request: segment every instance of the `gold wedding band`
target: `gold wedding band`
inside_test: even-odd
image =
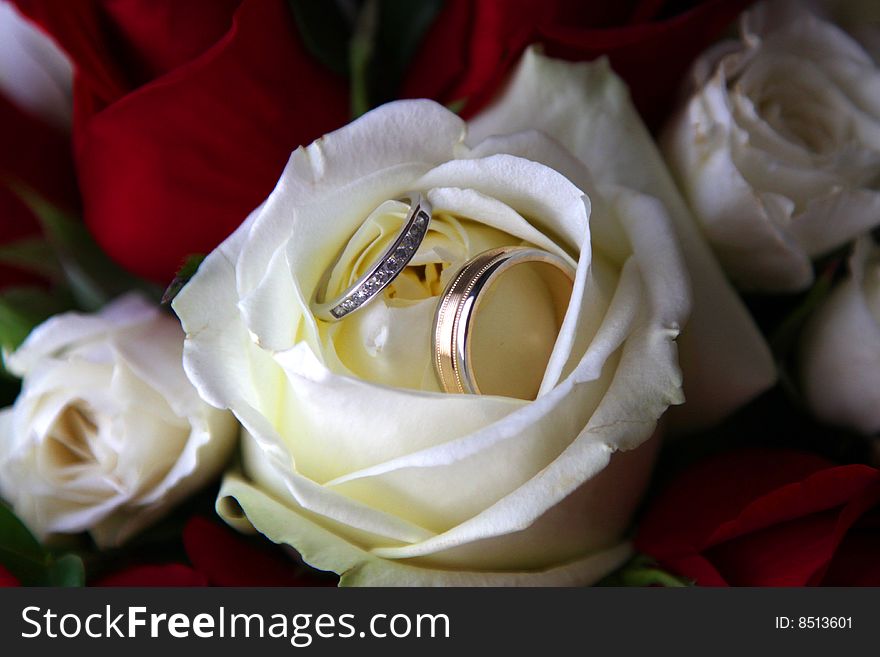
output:
[[[450,393],[503,394],[492,390],[483,390],[478,382],[472,345],[478,311],[491,294],[491,289],[505,273],[516,267],[527,264],[538,265],[535,269],[541,288],[545,290],[552,304],[557,334],[569,303],[576,271],[563,258],[538,248],[524,247],[503,247],[490,250],[475,256],[464,265],[443,292],[435,312],[433,330],[433,359],[437,376],[443,390]],[[538,385],[533,383],[524,397],[537,394]],[[520,346],[528,348],[523,341]]]

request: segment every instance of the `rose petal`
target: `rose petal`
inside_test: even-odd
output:
[[[343,81],[327,74],[303,49],[290,9],[280,0],[245,0],[234,14],[230,28],[218,41],[184,64],[179,56],[160,53],[166,64],[181,64],[169,72],[127,94],[129,83],[104,64],[109,60],[89,47],[93,43],[103,44],[98,19],[84,22],[98,33],[75,38],[85,53],[72,55],[92,75],[85,83],[104,103],[126,95],[95,114],[95,107],[82,107],[79,114],[87,118],[75,131],[79,177],[84,199],[86,222],[104,249],[119,262],[136,273],[163,282],[170,280],[187,254],[209,252],[268,194],[292,149],[345,122],[347,107]],[[209,33],[194,20],[186,32]],[[68,11],[65,20],[74,20],[77,10]],[[230,144],[247,144],[247,149],[230,148]],[[165,43],[177,43],[180,38],[169,38]],[[307,99],[300,91],[309,89]]]
[[[268,545],[256,546],[209,520],[196,516],[189,520],[183,532],[183,540],[187,555],[199,573],[203,575],[212,586],[262,587],[271,586],[307,586],[323,583],[297,572],[299,568],[291,558],[283,558],[277,550],[270,549]]]
[[[861,530],[855,527],[846,536],[835,554],[826,574],[822,580],[822,586],[880,586],[880,564],[876,557],[880,550],[880,533],[875,529]]]
[[[16,587],[20,585],[18,579],[13,576],[7,569],[0,565],[0,588],[7,587]]]
[[[0,177],[16,180],[30,187],[40,195],[66,210],[76,207],[78,198],[68,137],[19,108],[0,91],[0,138],[5,146],[0,151]],[[0,186],[0,240],[0,245],[5,245],[23,238],[39,237],[39,222],[22,200],[5,183]],[[11,285],[46,283],[43,279],[18,268],[0,266],[0,289]]]
[[[526,572],[479,572],[436,570],[377,558],[315,523],[304,515],[266,495],[258,489],[233,475],[227,475],[218,498],[218,511],[227,521],[242,529],[258,526],[265,535],[275,542],[297,546],[305,561],[320,569],[343,573],[340,585],[349,586],[361,584],[395,586],[475,586],[484,585],[545,586],[584,585],[592,583],[624,562],[632,553],[628,544],[623,544],[559,567],[542,571]]]
[[[842,190],[839,188],[827,196],[813,199],[802,214],[790,226],[791,233],[807,254],[813,257],[823,255],[870,231],[876,224],[876,217],[880,215],[880,192],[869,189]],[[834,229],[829,230],[829,224],[834,224]]]
[[[693,546],[689,551],[698,551],[707,537],[720,522],[735,516],[749,501],[760,497],[781,486],[796,482],[830,465],[827,461],[815,455],[797,452],[787,452],[776,457],[774,452],[751,450],[726,453],[716,458],[706,460],[676,477],[641,521],[636,546],[654,555],[671,555],[674,549],[661,547],[669,539],[670,545]],[[706,496],[707,491],[715,491],[710,500]],[[702,491],[700,495],[693,495],[694,490]]]
[[[876,471],[863,465],[834,466],[815,455],[788,451],[744,450],[723,454],[698,464],[676,478],[661,495],[642,520],[636,542],[637,548],[656,558],[679,573],[713,585],[727,582],[737,585],[805,585],[820,577],[847,531],[878,499],[880,488]]]
[[[430,97],[445,103],[467,101],[462,113],[469,118],[491,101],[529,43],[544,43],[552,56],[575,61],[586,61],[609,55],[614,70],[625,79],[633,91],[636,107],[652,124],[663,117],[674,97],[674,89],[690,61],[748,4],[748,0],[711,0],[695,3],[683,10],[679,4],[669,1],[598,3],[527,0],[501,5],[493,1],[451,0],[445,3],[412,62],[402,87],[402,97]],[[665,62],[662,67],[644,65],[659,60]]]
[[[189,566],[173,563],[164,565],[146,565],[134,566],[103,577],[92,583],[91,586],[102,587],[199,587],[208,586],[208,581],[206,577]]]
[[[109,331],[116,326],[136,324],[156,317],[159,311],[139,295],[127,295],[105,307],[101,313],[90,315],[79,313],[71,313],[51,318],[34,329],[23,344],[5,360],[10,370],[21,376],[25,375],[40,361],[55,354],[58,350],[77,342],[93,339]]]
[[[55,43],[22,16],[13,5],[3,2],[0,6],[0,90],[20,107],[39,117],[47,123],[65,132],[70,128],[72,104],[72,64]]]
[[[254,388],[238,385],[239,372],[251,372],[250,360],[259,358],[261,354],[248,335],[244,326],[237,316],[236,274],[234,265],[253,223],[253,214],[235,232],[204,260],[188,285],[183,288],[171,304],[179,317],[187,337],[184,346],[184,368],[188,377],[198,390],[202,398],[215,407],[224,408],[242,395],[242,390]],[[241,347],[228,352],[224,358],[214,358],[211,347],[221,343],[225,337]],[[252,396],[247,401],[254,406],[259,401]]]

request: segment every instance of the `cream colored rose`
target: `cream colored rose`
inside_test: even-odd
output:
[[[610,571],[630,553],[622,538],[649,475],[657,440],[649,440],[667,406],[683,401],[675,340],[687,318],[691,295],[677,234],[664,203],[670,197],[678,214],[686,212],[620,85],[604,64],[576,66],[547,59],[530,50],[502,103],[474,124],[472,134],[459,118],[429,100],[389,103],[293,154],[275,191],[205,263],[173,303],[187,333],[184,362],[187,373],[205,399],[236,414],[244,426],[243,471],[226,477],[217,508],[231,524],[295,547],[311,565],[343,574],[343,584],[587,584]],[[544,371],[535,401],[488,395],[461,395],[440,393],[432,367],[430,333],[438,295],[460,265],[486,248],[515,244],[535,245],[570,260],[577,272],[572,300]],[[424,193],[435,208],[430,232],[407,271],[376,302],[336,324],[316,321],[307,304],[326,269],[345,246],[329,280],[332,290],[344,290],[390,242],[403,220],[407,206],[393,200],[411,189]],[[647,169],[627,169],[640,184],[621,187],[609,175],[597,186],[583,162],[541,131],[504,129],[522,106],[516,87],[548,85],[533,96],[536,104],[582,82],[581,98],[567,106],[569,128],[594,120],[588,130],[576,130],[563,142],[573,147],[592,130],[628,138],[609,145],[595,163],[613,168],[627,157]],[[733,296],[705,249],[687,233],[688,262],[706,262],[701,290],[713,289],[716,318],[727,318],[733,352],[752,337],[726,303]],[[713,387],[718,400],[704,418],[750,393],[765,375],[759,367]],[[514,320],[525,325],[543,297],[524,288]],[[550,102],[543,117],[560,120],[563,105]],[[643,183],[659,189],[664,202],[634,189]],[[619,123],[609,130],[602,124],[613,116]]]
[[[692,82],[695,90],[683,110],[674,118],[664,138],[664,152],[708,238],[730,276],[743,288],[771,291],[789,291],[803,289],[813,281],[812,259],[840,246],[880,222],[880,72],[870,55],[844,31],[808,12],[799,2],[775,2],[761,5],[743,16],[741,41],[722,43],[705,54],[695,65]]]
[[[88,530],[100,547],[116,546],[156,519],[219,473],[235,444],[238,426],[233,417],[202,402],[185,376],[181,365],[183,336],[179,323],[136,295],[130,295],[117,300],[95,315],[72,313],[55,316],[33,330],[26,342],[6,359],[8,369],[23,378],[23,388],[14,406],[0,411],[0,493],[38,536]]]
[[[802,340],[800,363],[802,387],[810,409],[823,420],[868,434],[880,433],[880,250],[870,237],[863,237],[857,243],[850,259],[848,276],[836,286],[826,301],[816,310],[805,328]]]

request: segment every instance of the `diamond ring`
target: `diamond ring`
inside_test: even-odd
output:
[[[333,264],[329,268],[317,288],[310,305],[314,315],[318,318],[328,322],[337,321],[364,307],[381,293],[404,269],[414,256],[425,236],[431,219],[432,207],[420,192],[412,192],[399,199],[409,202],[410,208],[400,232],[393,242],[362,276],[338,296],[330,300],[325,300],[326,290]]]
[[[493,394],[533,400],[538,393],[544,372],[570,301],[575,275],[574,269],[564,258],[538,248],[512,246],[487,250],[464,264],[445,289],[435,310],[432,339],[434,368],[442,389],[449,393]],[[531,304],[523,303],[523,294],[530,294]],[[499,285],[503,274],[507,285]]]

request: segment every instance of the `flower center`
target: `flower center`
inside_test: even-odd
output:
[[[60,413],[50,430],[46,446],[46,458],[51,465],[60,470],[67,471],[86,465],[93,465],[99,462],[93,448],[93,441],[98,432],[98,428],[89,409],[82,402],[70,404]]]
[[[756,111],[775,131],[789,141],[793,142],[818,155],[836,150],[838,136],[828,117],[831,110],[820,101],[805,90],[800,92],[791,91],[792,96],[798,93],[802,95],[797,103],[788,102],[788,98],[782,97],[776,92],[767,94],[756,101]]]

